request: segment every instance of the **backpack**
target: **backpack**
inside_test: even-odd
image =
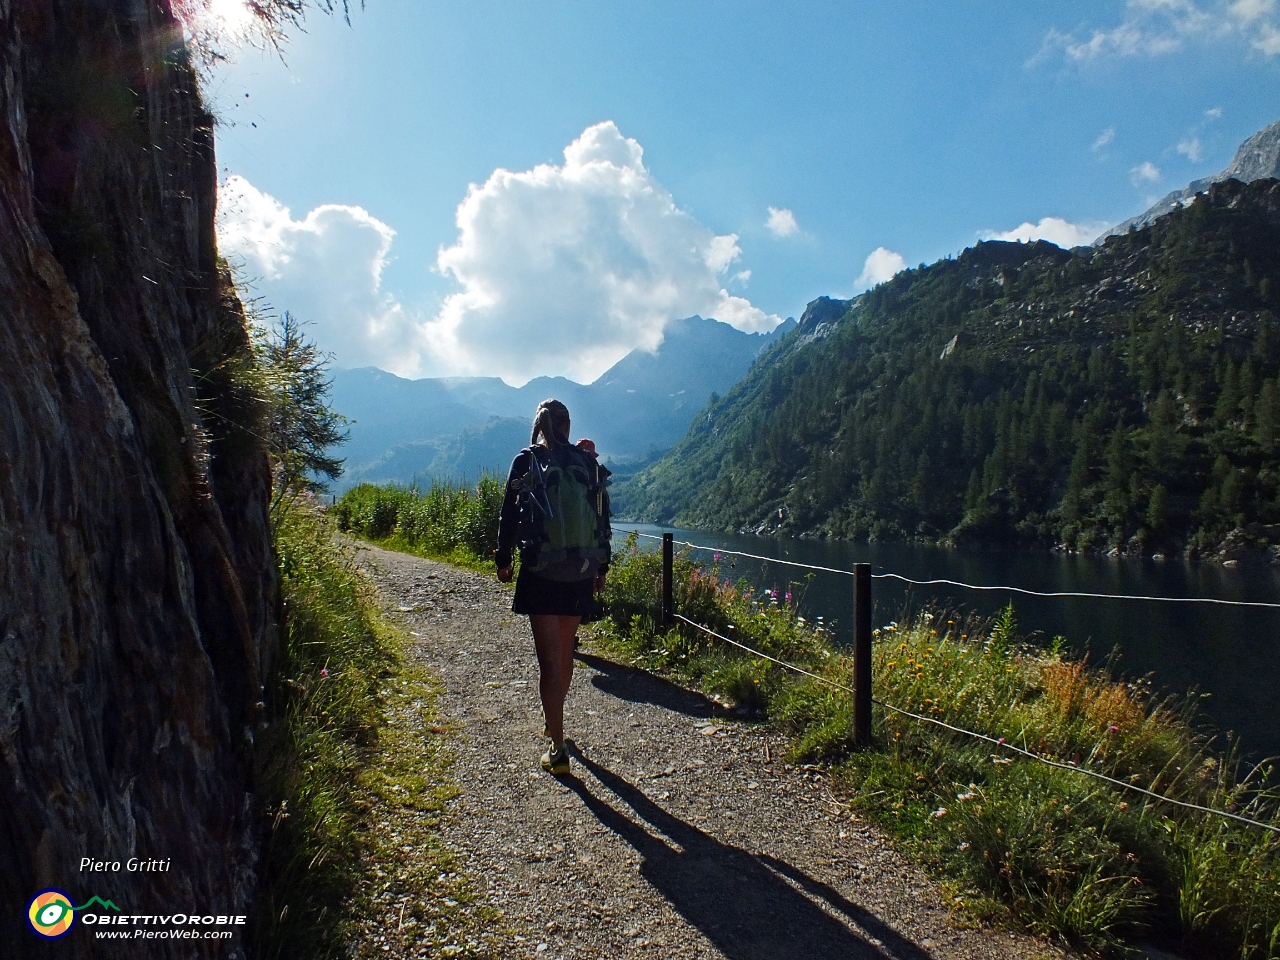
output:
[[[593,575],[600,564],[608,559],[610,535],[604,490],[609,472],[589,456],[571,444],[558,444],[551,448],[537,447],[524,449],[531,459],[529,469],[521,481],[521,559],[532,572],[545,571],[554,566],[563,572],[578,572],[584,576]]]

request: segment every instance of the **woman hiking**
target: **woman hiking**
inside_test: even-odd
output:
[[[594,595],[603,588],[610,557],[609,503],[606,488],[609,471],[598,463],[593,442],[584,439],[570,445],[570,416],[565,404],[551,398],[540,403],[534,419],[530,446],[519,453],[512,463],[500,516],[495,558],[501,582],[511,582],[513,567],[513,548],[519,547],[521,563],[511,610],[529,615],[540,672],[539,687],[549,745],[541,760],[543,769],[555,775],[569,774],[570,764],[565,741],[563,711],[573,672],[575,634],[580,621],[598,619],[599,606]]]

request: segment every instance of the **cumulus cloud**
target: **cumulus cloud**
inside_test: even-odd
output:
[[[888,280],[907,267],[905,260],[900,254],[881,246],[876,248],[865,260],[863,269],[856,282],[857,287],[864,289],[869,288]]]
[[[564,150],[564,165],[543,164],[522,173],[497,169],[483,185],[472,185],[457,210],[458,239],[439,251],[435,270],[459,283],[434,317],[419,315],[382,287],[382,277],[396,231],[358,206],[325,204],[296,219],[286,206],[237,175],[229,177],[219,190],[219,247],[272,306],[311,323],[312,338],[342,366],[375,365],[402,376],[466,374],[499,375],[516,384],[545,373],[589,382],[634,348],[656,349],[668,321],[694,314],[716,318],[747,332],[771,330],[780,320],[724,288],[746,286],[751,270],[730,270],[742,254],[736,234],[717,235],[681,208],[644,165],[642,147],[607,122],[591,127]]]
[[[792,211],[785,208],[780,209],[769,206],[766,226],[775,236],[786,237],[796,233],[799,229],[797,221]]]
[[[717,235],[675,204],[673,197],[644,166],[642,146],[608,121],[590,127],[564,150],[564,165],[543,164],[519,173],[498,168],[483,185],[472,185],[456,212],[458,239],[438,254],[436,269],[460,285],[422,332],[436,354],[454,369],[498,374],[516,383],[540,374],[562,374],[581,381],[592,380],[633,348],[656,349],[668,320],[693,314],[714,317],[748,332],[771,330],[781,319],[726,291],[721,280],[741,254],[735,234]]]
[[[1065,249],[1089,244],[1111,225],[1106,222],[1088,222],[1074,223],[1058,217],[1044,217],[1037,223],[1025,222],[1011,230],[1002,232],[990,231],[982,234],[980,239],[1023,242],[1031,242],[1037,240],[1045,240]]]
[[[1089,28],[1084,36],[1051,28],[1039,52],[1027,64],[1033,65],[1053,54],[1061,53],[1074,62],[1087,62],[1109,57],[1157,56],[1180,51],[1187,43],[1242,38],[1253,48],[1268,56],[1280,53],[1280,32],[1277,28],[1277,0],[1211,0],[1202,4],[1191,0],[1128,0],[1123,21],[1113,26]]]
[[[1153,163],[1149,161],[1145,161],[1131,168],[1130,175],[1131,180],[1135,186],[1140,186],[1154,182],[1159,180],[1162,175],[1160,169]]]
[[[418,327],[399,302],[382,290],[382,275],[396,231],[359,207],[326,203],[296,220],[288,208],[241,177],[233,174],[220,186],[217,228],[220,249],[252,285],[252,290],[280,312],[287,310],[312,326],[308,334],[322,348],[333,353],[342,366],[376,365],[400,375],[417,373],[422,356]]]
[[[1101,133],[1092,145],[1092,150],[1096,152],[1103,149],[1114,141],[1115,135],[1115,131],[1114,127],[1110,127]]]

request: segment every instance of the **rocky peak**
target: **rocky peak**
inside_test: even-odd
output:
[[[1131,229],[1140,229],[1190,201],[1213,185],[1233,179],[1246,183],[1262,179],[1280,178],[1280,121],[1276,121],[1243,142],[1238,149],[1232,162],[1226,169],[1208,177],[1194,181],[1180,190],[1172,191],[1137,217],[1131,218],[1111,228],[1093,242],[1099,246],[1109,237],[1126,233]]]

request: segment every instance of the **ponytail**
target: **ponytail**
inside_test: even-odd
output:
[[[531,445],[538,445],[540,436],[544,445],[548,447],[554,446],[562,442],[555,428],[557,424],[570,421],[568,409],[563,403],[555,399],[547,399],[540,404],[536,412],[531,433]]]

